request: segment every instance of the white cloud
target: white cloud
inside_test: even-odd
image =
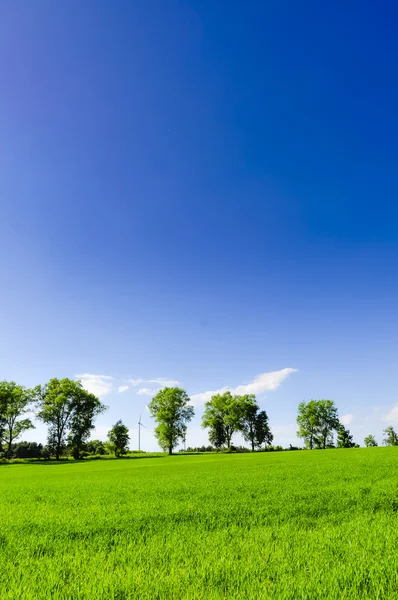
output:
[[[144,384],[155,384],[160,385],[164,387],[172,387],[180,385],[179,381],[161,377],[158,378],[150,379],[147,380],[143,379],[129,379],[130,384],[133,386],[138,386]]]
[[[161,389],[140,388],[136,393],[141,396],[149,396],[151,397],[155,395]]]
[[[389,424],[390,425],[398,425],[398,405],[395,405],[385,416],[383,420]]]
[[[340,419],[340,421],[343,425],[347,425],[351,424],[353,419],[353,415],[351,414],[345,414],[347,415],[343,415]]]
[[[123,385],[118,387],[118,392],[122,393],[123,392],[127,391],[129,388],[129,386],[125,385]]]
[[[113,388],[112,382],[113,378],[110,376],[98,375],[85,373],[83,374],[75,375],[76,379],[80,380],[84,388],[89,392],[99,397],[107,395],[111,393]]]
[[[241,395],[250,394],[259,395],[266,391],[273,390],[279,387],[279,386],[288,375],[297,371],[297,369],[291,368],[286,368],[278,371],[262,373],[254,378],[250,383],[237,386],[238,387],[228,387],[226,386],[212,391],[208,391],[191,396],[191,400],[194,405],[200,405],[210,400],[213,395],[222,393],[229,391],[233,394]]]

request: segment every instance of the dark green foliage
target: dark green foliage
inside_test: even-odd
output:
[[[242,409],[237,400],[237,397],[232,395],[229,391],[222,394],[217,394],[212,397],[211,400],[205,403],[205,410],[202,419],[202,427],[209,429],[209,441],[219,448],[225,444],[230,447],[233,434],[241,429],[242,417]]]
[[[106,454],[105,446],[104,442],[103,442],[99,440],[90,440],[86,445],[86,449],[89,454],[102,455]]]
[[[12,456],[16,458],[41,458],[42,456],[43,448],[42,444],[39,444],[35,442],[30,442],[24,441],[13,445],[12,452]]]
[[[180,441],[185,439],[187,424],[192,418],[194,414],[194,408],[189,405],[190,399],[184,390],[176,387],[172,388],[167,387],[158,392],[149,405],[150,413],[157,423],[155,430],[155,435],[161,448],[168,451],[171,456],[174,447],[175,449]]]
[[[269,444],[273,441],[273,437],[268,424],[268,417],[265,411],[260,411],[259,407],[256,401],[255,395],[243,395],[245,396],[233,395],[228,391],[222,394],[216,394],[205,405],[205,410],[202,419],[202,427],[209,429],[209,441],[217,448],[221,448],[225,446],[230,447],[233,434],[237,432],[241,432],[246,442],[250,442],[252,451],[256,448],[260,448],[264,443]]]
[[[378,444],[374,436],[375,435],[370,434],[369,435],[365,437],[364,442],[366,447],[374,447],[378,446]]]
[[[260,411],[254,395],[246,395],[248,396],[237,397],[237,402],[240,404],[241,416],[240,430],[245,440],[246,441],[250,442],[252,451],[254,452],[255,448],[261,448],[263,444],[270,445],[273,440],[273,436],[270,430],[268,422],[268,417],[266,411]]]
[[[11,459],[12,453],[12,446],[14,441],[25,431],[34,427],[31,420],[23,417],[29,410],[34,397],[33,392],[13,382],[1,381],[0,384],[0,449],[5,445],[5,455]]]
[[[392,426],[388,426],[384,431],[385,439],[384,437],[383,443],[387,446],[397,446],[398,444],[398,434],[397,434]]]
[[[213,452],[217,449],[215,447],[211,446],[204,446],[204,445],[200,447],[188,447],[186,450],[187,454],[188,452],[195,453]]]
[[[352,448],[356,446],[356,445],[353,441],[353,436],[351,435],[349,430],[347,429],[341,424],[337,431],[337,447],[342,448]]]
[[[112,428],[108,433],[109,445],[109,449],[114,453],[116,457],[126,454],[128,450],[128,445],[130,440],[128,427],[123,424],[120,419]]]
[[[220,449],[225,445],[226,441],[226,437],[224,425],[223,421],[221,416],[215,416],[212,422],[212,426],[209,430],[209,441],[213,444],[215,448]]]
[[[312,400],[307,403],[303,402],[300,403],[298,409],[297,423],[300,427],[296,434],[305,440],[306,447],[310,449],[319,448],[323,449],[333,447],[333,433],[339,429],[340,425],[338,418],[338,413],[333,401],[329,400]]]
[[[75,381],[68,379],[59,380],[54,378],[44,385],[36,387],[35,392],[39,407],[38,417],[49,426],[48,441],[49,448],[54,451],[57,461],[65,448],[67,441],[74,457],[78,459],[94,425],[95,417],[103,412],[106,408],[95,395],[91,394],[84,389],[80,381]]]

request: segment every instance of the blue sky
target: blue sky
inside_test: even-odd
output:
[[[206,443],[207,438],[199,424],[206,392],[252,384],[270,417],[277,444],[297,443],[295,421],[298,402],[315,398],[333,398],[359,443],[370,431],[381,441],[384,426],[398,423],[397,319],[398,291],[398,193],[397,156],[398,111],[396,9],[392,3],[238,2],[179,0],[54,2],[47,0],[14,2],[7,0],[0,5],[0,277],[0,377],[32,386],[54,377],[83,377],[86,386],[99,392],[110,410],[100,418],[95,435],[102,436],[119,417],[131,428],[134,448],[140,412],[147,427],[153,427],[145,408],[152,392],[168,381],[180,381],[195,401],[197,416],[189,431],[188,444]],[[28,439],[45,440],[45,429],[40,424]],[[157,447],[148,431],[142,442],[148,451]]]

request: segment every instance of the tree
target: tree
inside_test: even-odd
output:
[[[226,441],[225,431],[224,426],[223,420],[221,418],[215,417],[213,421],[213,425],[209,431],[209,439],[210,443],[214,445],[215,448],[219,449],[223,447]]]
[[[14,445],[12,451],[13,456],[17,458],[41,458],[42,456],[43,448],[42,444],[34,442],[23,441]]]
[[[35,427],[29,418],[22,418],[29,410],[30,405],[34,398],[33,392],[13,382],[2,381],[0,384],[0,447],[4,442],[6,445],[6,456],[11,457],[12,453],[12,444],[23,432]]]
[[[268,420],[268,414],[264,411],[260,411],[257,415],[255,423],[255,444],[259,449],[265,443],[267,446],[272,444],[273,439],[273,435],[269,427]]]
[[[87,442],[87,451],[91,454],[104,455],[105,453],[105,446],[103,441],[99,440],[89,440],[89,442]]]
[[[374,436],[375,435],[370,434],[365,437],[364,442],[366,447],[374,447],[378,446],[378,444]]]
[[[341,424],[337,431],[337,447],[342,448],[350,448],[355,447],[356,444],[353,441],[353,436],[351,435],[349,430],[345,428],[343,424]]]
[[[54,378],[43,386],[37,386],[35,391],[39,407],[38,418],[49,426],[48,444],[55,454],[58,461],[67,439],[73,450],[74,457],[79,458],[83,444],[87,441],[91,431],[94,427],[94,421],[97,415],[103,412],[106,408],[95,395],[88,392],[84,389],[80,381],[75,381],[68,379],[61,380]]]
[[[112,428],[108,433],[109,445],[117,458],[124,454],[128,451],[128,445],[130,440],[128,428],[119,420]]]
[[[333,431],[339,429],[340,425],[338,418],[337,408],[335,406],[333,401],[329,400],[317,400],[318,416],[318,427],[322,448],[325,449],[329,441],[329,438],[333,435]]]
[[[298,411],[297,422],[299,429],[297,432],[297,436],[303,438],[307,447],[312,450],[316,444],[316,440],[318,433],[318,420],[317,401],[313,400],[307,403],[303,401],[299,404]]]
[[[202,427],[210,429],[209,440],[214,444],[216,436],[220,442],[222,438],[228,447],[230,447],[233,434],[237,431],[241,429],[242,423],[242,403],[238,402],[240,397],[234,396],[228,391],[222,394],[217,394],[212,397],[210,401],[206,402],[204,414],[202,420]]]
[[[190,399],[184,390],[176,387],[170,388],[166,387],[159,391],[149,404],[150,413],[157,423],[155,430],[155,435],[161,448],[168,451],[170,456],[174,448],[178,445],[179,441],[184,439],[187,428],[187,424],[192,418],[194,414],[194,408],[189,405]]]
[[[383,432],[385,436],[383,443],[387,446],[397,446],[398,444],[398,435],[395,431],[392,426],[388,426]]]
[[[297,422],[299,428],[297,435],[305,440],[306,446],[311,449],[315,447],[324,448],[331,447],[333,443],[332,435],[334,431],[339,429],[340,425],[338,418],[338,413],[333,401],[329,400],[312,400],[307,403],[303,402],[299,403]]]
[[[260,447],[265,441],[269,445],[274,440],[268,424],[268,417],[265,411],[259,411],[259,407],[256,401],[255,395],[247,395],[236,398],[240,406],[241,417],[240,424],[240,430],[245,440],[251,443],[252,450],[254,453],[255,447]]]

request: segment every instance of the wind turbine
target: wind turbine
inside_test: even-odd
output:
[[[141,449],[140,446],[140,429],[142,424],[141,421],[141,413],[140,415],[138,425],[139,428],[138,433],[138,449],[139,453]]]

